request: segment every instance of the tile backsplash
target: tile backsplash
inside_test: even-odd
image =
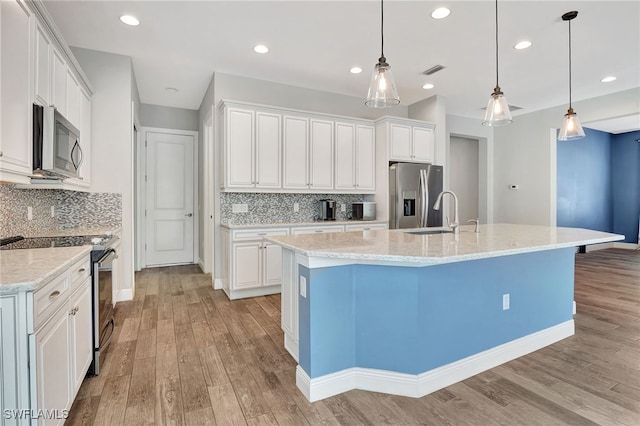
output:
[[[220,202],[221,222],[233,224],[287,223],[310,222],[318,219],[320,214],[320,199],[334,199],[338,204],[336,220],[347,220],[347,214],[351,212],[351,203],[365,200],[363,194],[303,194],[281,193],[236,193],[222,192]],[[233,204],[246,204],[248,212],[244,213],[233,213]],[[346,211],[342,213],[339,204],[346,204]],[[294,213],[294,203],[299,203],[299,211]]]
[[[0,238],[17,235],[30,236],[37,236],[45,232],[67,228],[109,226],[120,226],[122,219],[122,199],[121,194],[111,193],[91,193],[52,189],[18,189],[13,185],[1,184],[0,189]],[[28,220],[28,207],[32,207],[32,220]],[[54,216],[50,213],[53,206]]]

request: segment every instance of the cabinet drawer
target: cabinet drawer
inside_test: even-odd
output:
[[[292,234],[295,235],[309,234],[318,233],[331,233],[344,232],[344,227],[341,225],[336,225],[332,226],[320,226],[308,227],[292,228]]]
[[[31,313],[28,318],[28,323],[29,333],[32,333],[42,324],[61,306],[67,301],[70,290],[69,274],[66,270],[65,272],[35,292],[31,294],[30,300],[32,306]]]
[[[273,229],[262,229],[242,230],[238,230],[232,231],[232,241],[253,240],[260,240],[266,236],[279,236],[288,235],[289,233],[288,228],[277,228]]]
[[[376,224],[362,224],[346,225],[346,232],[355,231],[360,231],[379,230],[383,230],[387,229],[387,225],[378,223]]]
[[[91,272],[91,261],[89,255],[84,258],[75,264],[69,269],[70,273],[71,293],[72,292],[83,283],[86,278],[90,276]]]

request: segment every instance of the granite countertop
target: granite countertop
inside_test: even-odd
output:
[[[85,256],[89,254],[92,248],[90,244],[83,246],[10,250],[0,250],[0,293],[7,293],[19,291],[34,291],[52,280]]]
[[[350,225],[353,224],[359,225],[374,224],[385,224],[389,222],[386,220],[373,220],[367,221],[350,219],[352,220],[343,220],[327,221],[321,220],[306,222],[298,222],[266,223],[241,224],[227,223],[221,223],[221,226],[230,229],[242,229],[265,228],[291,227],[312,226]]]
[[[479,226],[479,233],[473,232],[473,225],[461,227],[461,232],[457,235],[451,233],[422,235],[407,234],[408,229],[398,230],[374,230],[357,233],[331,233],[269,237],[265,239],[302,254],[318,260],[317,265],[360,263],[413,266],[425,266],[539,251],[624,240],[624,236],[620,235],[584,229],[510,224],[488,224]]]
[[[98,227],[82,227],[59,229],[49,230],[51,231],[40,232],[36,235],[23,235],[26,237],[48,237],[71,236],[96,235],[102,235],[106,233],[110,233],[115,234],[121,231],[121,226],[102,226]]]

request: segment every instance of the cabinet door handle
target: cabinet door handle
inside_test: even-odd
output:
[[[263,236],[267,235],[267,233],[259,233],[256,235]]]
[[[60,291],[57,290],[53,292],[49,295],[49,300],[53,300],[57,298],[60,294]]]
[[[316,230],[313,232],[317,233],[321,233],[324,231],[322,230]]]
[[[86,270],[85,268],[81,268],[77,271],[80,273],[82,273],[86,271]]]
[[[189,214],[185,214],[185,217],[191,217],[194,215],[191,213],[187,213]]]

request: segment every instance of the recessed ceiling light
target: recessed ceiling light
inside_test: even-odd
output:
[[[253,47],[253,50],[257,53],[264,54],[270,51],[269,50],[265,45],[257,45]]]
[[[434,10],[431,15],[433,19],[441,19],[445,18],[450,15],[451,11],[447,8],[445,7],[441,7]]]
[[[528,48],[532,45],[532,42],[526,40],[524,41],[518,42],[514,47],[515,49],[520,50]]]
[[[164,89],[168,92],[174,93],[179,91],[178,90],[178,89],[173,87],[168,87]]]
[[[601,82],[607,83],[610,82],[615,81],[617,78],[614,76],[608,76],[601,79]]]
[[[140,24],[140,21],[136,18],[134,16],[128,15],[124,15],[120,17],[121,22],[131,26],[136,26]]]
[[[429,90],[434,88],[434,85],[430,83],[427,83],[422,86],[423,89],[425,89]]]
[[[363,71],[362,68],[356,66],[351,68],[350,71],[353,74],[358,74],[362,72]]]

